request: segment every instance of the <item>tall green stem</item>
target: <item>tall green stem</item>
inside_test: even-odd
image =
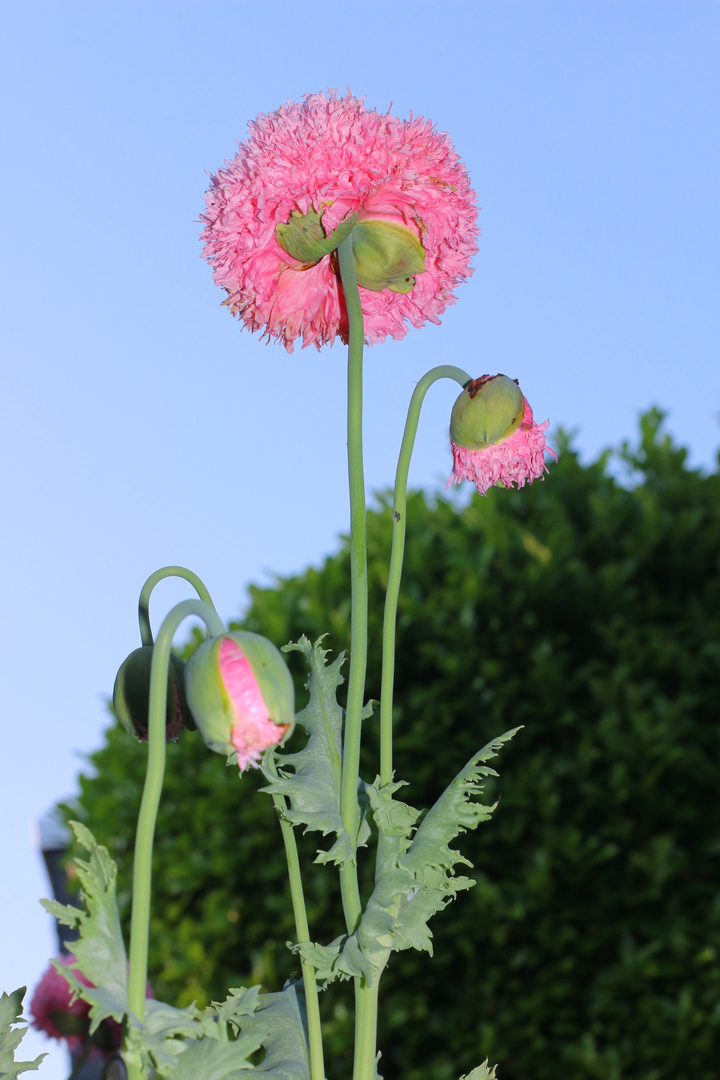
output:
[[[341,819],[353,845],[357,835],[358,804],[357,799],[362,720],[367,661],[368,590],[367,574],[366,519],[362,435],[363,377],[363,319],[353,257],[351,235],[338,248],[339,264],[349,322],[347,432],[351,533],[351,624],[350,657],[343,751],[341,791]],[[340,871],[342,897],[348,933],[353,934],[362,913],[355,860],[348,860]]]
[[[133,871],[133,889],[128,986],[129,1009],[142,1024],[144,1019],[145,1007],[151,890],[152,852],[155,827],[164,775],[166,751],[165,726],[169,660],[173,636],[184,618],[195,616],[203,620],[212,635],[225,634],[225,628],[212,604],[199,600],[187,600],[175,606],[162,623],[153,651],[149,700],[148,758],[146,775],[138,820]],[[128,1080],[145,1080],[146,1071],[138,1066],[129,1066]]]
[[[283,795],[273,795],[273,801],[278,814],[286,853],[293,911],[296,928],[296,936],[298,944],[309,942],[310,938],[297,846],[293,826],[286,818],[287,804]],[[318,993],[314,968],[301,956],[301,964],[306,1004],[311,1080],[324,1080],[324,1059]],[[273,756],[270,756],[270,771],[275,775],[275,761]]]
[[[380,730],[380,778],[384,785],[392,780],[392,721],[395,651],[396,619],[404,553],[406,529],[406,502],[408,473],[421,410],[426,393],[432,384],[443,377],[453,379],[463,387],[472,377],[460,368],[449,365],[442,365],[432,369],[421,378],[414,391],[410,403],[399,456],[394,488],[392,545],[383,623]]]
[[[338,258],[349,323],[347,429],[351,532],[351,629],[350,662],[344,735],[341,792],[341,819],[353,845],[357,838],[358,810],[357,798],[363,705],[367,662],[368,587],[367,572],[366,515],[362,439],[362,407],[363,391],[362,368],[364,331],[362,311],[355,270],[351,235],[338,247]],[[376,1010],[372,1007],[373,991],[355,978],[355,1029],[354,1080],[374,1080],[374,1063],[376,1039]],[[340,871],[341,894],[348,933],[353,934],[362,915],[356,859],[346,861]]]

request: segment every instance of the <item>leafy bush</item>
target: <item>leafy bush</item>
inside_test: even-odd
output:
[[[688,470],[685,453],[661,434],[659,412],[643,417],[640,445],[583,467],[567,444],[546,482],[517,493],[497,489],[462,508],[415,493],[408,501],[408,546],[398,625],[396,776],[411,781],[407,797],[416,806],[429,805],[478,747],[518,723],[525,728],[500,755],[501,804],[493,819],[458,845],[476,866],[477,886],[434,920],[435,957],[409,952],[394,957],[383,979],[380,1025],[381,1072],[411,1080],[450,1080],[489,1055],[503,1080],[663,1080],[678,1076],[715,1080],[720,1049],[720,727],[716,724],[720,671],[720,477]],[[242,779],[187,732],[170,752],[156,844],[150,977],[159,995],[180,1005],[224,996],[225,988],[262,980],[265,989],[277,989],[297,964],[283,944],[294,935],[281,841],[274,811],[257,774]],[[347,648],[349,559],[346,541],[321,567],[252,591],[243,625],[280,643],[327,633],[333,650]],[[122,917],[128,918],[132,846],[146,751],[113,724],[80,783],[80,813],[118,863]],[[371,631],[369,696],[379,696],[380,625],[391,529],[389,502],[383,498],[368,516]],[[304,877],[314,939],[327,942],[343,929],[335,874],[315,866]],[[329,1038],[328,1075],[342,1075],[351,1016],[347,986],[321,999]],[[377,731],[366,722],[363,775],[371,781],[377,772]],[[306,869],[316,847],[316,837],[299,838]],[[370,888],[371,858],[361,866],[365,891]]]

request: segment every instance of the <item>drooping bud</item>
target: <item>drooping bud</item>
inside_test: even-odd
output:
[[[525,405],[525,400],[517,382],[499,374],[495,376],[486,375],[472,381],[466,385],[454,404],[451,416],[450,433],[452,442],[459,447],[472,450],[482,449],[505,439],[521,426]]]
[[[357,223],[352,231],[352,243],[358,285],[375,292],[386,290],[407,295],[415,285],[415,275],[426,271],[425,251],[416,233],[406,226],[383,220],[370,220]]]
[[[556,453],[546,445],[545,432],[550,422],[534,423],[533,411],[516,382],[503,375],[490,376],[486,375],[467,384],[453,406],[450,428],[453,471],[446,486],[468,479],[475,484],[479,493],[484,496],[491,486],[520,488],[542,477],[547,470],[544,458],[545,451],[556,459]]]
[[[134,650],[122,664],[116,677],[113,693],[113,709],[118,719],[126,730],[141,741],[147,741],[151,667],[154,647],[147,645]],[[168,673],[168,690],[166,706],[166,741],[176,741],[185,726],[194,731],[195,725],[186,700],[184,682],[185,663],[171,652]]]
[[[248,631],[234,631],[205,641],[188,662],[186,669],[186,689],[188,702],[202,737],[210,749],[227,756],[235,751],[241,772],[250,765],[256,766],[263,751],[284,741],[294,728],[294,686],[288,667],[280,651],[264,637]]]

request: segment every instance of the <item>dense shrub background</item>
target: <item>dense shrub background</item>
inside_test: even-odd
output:
[[[546,481],[519,493],[496,490],[461,509],[416,493],[409,500],[408,551],[399,618],[395,765],[413,805],[428,805],[477,748],[510,726],[525,725],[498,761],[501,777],[487,796],[502,798],[493,820],[459,842],[475,865],[478,885],[434,920],[436,958],[407,952],[395,957],[382,983],[381,1070],[390,1080],[452,1080],[489,1056],[503,1080],[671,1080],[717,1080],[720,1057],[720,763],[720,477],[688,471],[684,454],[659,432],[659,413],[643,418],[641,445],[583,468],[567,445]],[[158,995],[178,1004],[223,997],[226,987],[256,981],[277,989],[295,966],[283,943],[294,935],[279,830],[256,774],[242,779],[187,732],[170,752],[156,848],[151,978]],[[348,545],[321,566],[265,589],[254,588],[243,625],[278,642],[326,633],[334,651],[348,646]],[[146,752],[113,725],[82,781],[78,810],[119,863],[122,913],[127,920],[132,841]],[[391,513],[385,500],[368,516],[372,610],[369,696],[378,696],[381,604],[386,580]],[[313,866],[305,875],[311,928],[325,942],[342,930],[334,872]],[[350,1000],[346,986],[322,997],[329,1046],[328,1075],[337,1079],[349,1072]],[[363,774],[371,780],[377,771],[376,731],[368,723]],[[305,700],[298,654],[292,654],[301,703]],[[309,861],[317,845],[306,837],[301,846]],[[362,868],[366,889],[372,867],[367,857]]]

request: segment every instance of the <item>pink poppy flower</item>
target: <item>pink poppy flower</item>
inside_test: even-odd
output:
[[[89,1020],[90,1005],[79,997],[71,1003],[72,990],[67,979],[51,964],[43,975],[34,992],[30,1006],[33,1027],[58,1040],[65,1040],[71,1052],[84,1047],[89,1036]],[[102,1052],[109,1054],[118,1050],[122,1043],[122,1026],[111,1019],[104,1020],[93,1037],[93,1041]],[[59,958],[60,963],[71,969],[80,982],[89,987],[93,985],[75,966],[76,960],[75,955],[67,955]]]
[[[479,493],[484,496],[491,486],[522,488],[547,472],[544,457],[546,451],[557,460],[557,455],[546,443],[545,432],[549,425],[549,419],[539,425],[534,422],[532,409],[515,381],[502,375],[486,376],[468,383],[454,405],[450,429],[453,469],[446,488],[467,479],[475,484]]]
[[[347,341],[347,315],[334,253],[309,262],[292,256],[278,241],[277,227],[304,218],[315,225],[316,235],[327,236],[356,212],[360,225],[381,222],[409,231],[411,243],[424,249],[424,269],[399,290],[376,285],[360,288],[367,343],[405,337],[409,326],[437,323],[446,306],[456,301],[452,290],[472,273],[468,262],[477,250],[477,212],[469,178],[448,136],[420,116],[406,121],[366,109],[362,100],[332,92],[309,95],[300,103],[290,102],[268,115],[259,115],[235,157],[214,175],[205,198],[203,254],[213,267],[214,281],[228,292],[224,304],[252,330],[263,330],[267,337],[281,340],[290,352],[297,337],[303,345],[332,343],[337,335]]]

